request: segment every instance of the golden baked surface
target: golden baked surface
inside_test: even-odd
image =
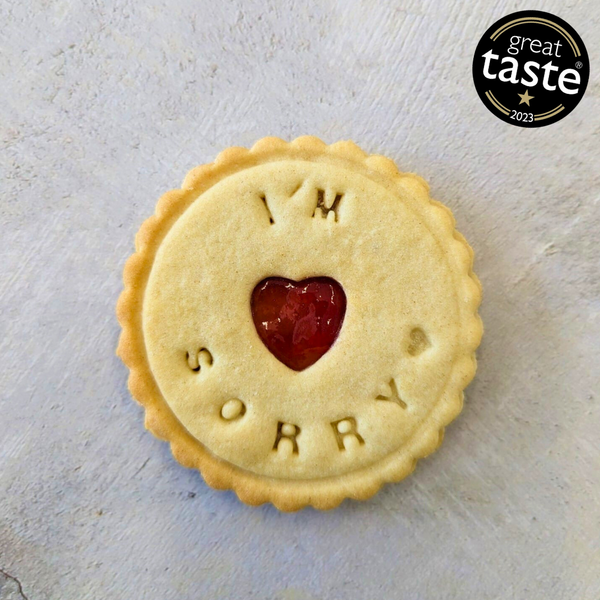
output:
[[[383,482],[400,480],[413,470],[416,460],[432,452],[441,440],[443,429],[461,410],[463,390],[475,374],[475,352],[483,330],[477,312],[481,286],[472,272],[472,250],[456,231],[450,210],[429,199],[427,185],[416,175],[399,173],[390,159],[367,155],[350,141],[329,146],[310,136],[287,143],[274,137],[261,140],[250,150],[230,147],[213,162],[188,173],[181,190],[170,192],[160,199],[155,216],[143,225],[136,239],[136,251],[125,267],[125,287],[117,311],[123,328],[118,352],[130,369],[130,391],[146,408],[146,426],[170,444],[180,463],[200,469],[210,486],[234,489],[243,501],[253,504],[270,501],[283,510],[295,510],[308,504],[329,509],[348,497],[364,499],[374,494]],[[329,277],[341,284],[348,304],[339,335],[327,353],[305,370],[295,371],[282,364],[262,343],[252,319],[250,301],[255,285],[269,276],[299,281],[311,277]]]

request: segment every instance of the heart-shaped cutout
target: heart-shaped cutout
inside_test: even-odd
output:
[[[251,310],[255,326],[260,338],[272,354],[285,365],[296,371],[301,371],[317,362],[331,347],[338,335],[344,319],[346,308],[346,296],[340,284],[329,277],[312,277],[299,282],[279,277],[271,277],[263,280],[254,288],[251,299]]]

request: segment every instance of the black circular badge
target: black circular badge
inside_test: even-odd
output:
[[[522,127],[542,127],[559,121],[571,112],[577,105],[585,92],[589,77],[589,61],[587,51],[578,33],[565,21],[549,13],[538,11],[521,11],[506,16],[494,23],[486,32],[478,44],[473,61],[473,77],[476,89],[483,103],[495,116],[508,123]]]

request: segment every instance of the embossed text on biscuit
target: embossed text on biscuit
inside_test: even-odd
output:
[[[401,408],[406,409],[408,405],[401,398],[394,378],[391,378],[387,386],[390,390],[385,390],[385,393],[377,396],[375,400],[388,401],[393,402],[399,405]]]
[[[203,348],[192,352],[186,351],[186,360],[190,369],[195,372],[200,372],[209,368],[213,363],[213,357],[209,350],[205,348]]]
[[[329,222],[334,222],[338,221],[339,217],[338,213],[341,200],[342,200],[343,194],[337,193],[333,193],[329,190],[317,189],[317,201],[315,209],[313,213],[313,217],[317,217],[326,218]]]
[[[410,334],[410,341],[407,349],[408,353],[412,356],[416,356],[420,354],[429,348],[431,344],[428,338],[423,329],[417,327],[413,328]]]
[[[233,398],[224,403],[221,409],[220,414],[221,418],[227,421],[231,421],[235,420],[244,416],[246,412],[246,407],[244,403],[240,400],[236,398]]]
[[[261,194],[259,197],[263,204],[267,214],[270,224],[273,225],[274,221],[273,216],[268,204],[267,199],[265,194]]]
[[[297,439],[301,432],[301,428],[296,425],[279,421],[277,425],[277,431],[273,449],[288,457],[291,454],[299,454],[299,449]]]
[[[337,443],[339,450],[343,451],[365,443],[364,440],[357,430],[357,421],[352,417],[347,417],[345,418],[331,423],[331,424]]]

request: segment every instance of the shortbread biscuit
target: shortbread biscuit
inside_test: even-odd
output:
[[[482,288],[472,270],[473,252],[457,230],[450,210],[429,198],[427,184],[418,176],[402,172],[386,157],[366,154],[351,141],[328,145],[308,135],[287,143],[277,138],[263,138],[249,150],[235,147],[223,151],[212,164],[197,167],[188,174],[181,189],[166,193],[136,236],[136,252],[127,262],[124,273],[125,287],[117,307],[122,330],[118,353],[130,370],[129,389],[146,410],[146,427],[160,438],[169,441],[175,458],[183,465],[199,469],[210,487],[234,490],[242,501],[254,505],[270,501],[281,510],[296,510],[309,504],[321,510],[337,506],[344,498],[368,499],[386,482],[400,481],[414,469],[417,460],[433,452],[440,444],[445,426],[461,411],[464,389],[474,376],[482,325],[477,313]]]

